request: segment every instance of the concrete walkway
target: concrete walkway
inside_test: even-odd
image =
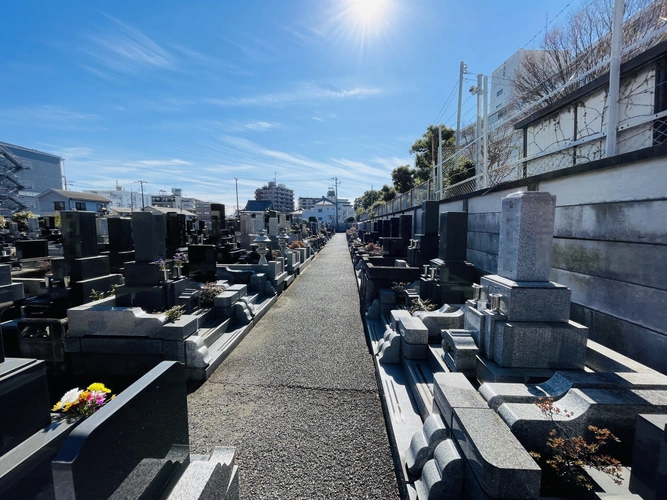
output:
[[[391,499],[399,496],[387,434],[374,374],[373,363],[365,342],[355,278],[344,234],[336,234],[301,276],[292,284],[210,379],[188,397],[191,452],[210,453],[214,446],[233,446],[237,447],[240,478],[241,499],[274,498],[342,499],[357,498]]]

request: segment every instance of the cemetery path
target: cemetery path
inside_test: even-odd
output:
[[[238,454],[241,499],[272,498],[366,498],[387,499],[400,497],[371,357],[366,346],[355,278],[344,234],[336,234],[301,276],[297,278],[207,382],[188,396],[191,451],[195,453],[210,453],[214,446],[236,446]]]

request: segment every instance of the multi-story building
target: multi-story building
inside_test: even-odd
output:
[[[37,195],[49,189],[63,189],[63,169],[64,159],[59,156],[6,143],[0,142],[0,215],[10,215],[16,211],[28,210],[38,214],[40,207]]]
[[[211,222],[211,202],[196,200],[195,205],[194,211],[198,219],[204,221]]]
[[[345,222],[346,219],[354,216],[354,209],[352,204],[348,199],[340,198],[336,199],[335,191],[329,190],[326,197],[312,198],[314,202],[310,203],[311,198],[299,198],[300,203],[303,199],[308,200],[305,207],[300,205],[303,219],[306,220],[313,215],[320,221],[329,223],[333,223],[336,219],[336,214],[338,223]],[[336,203],[338,206],[336,211]]]
[[[274,181],[270,181],[269,184],[255,190],[255,199],[258,201],[271,201],[274,209],[277,211],[285,213],[290,213],[294,211],[294,191],[288,188],[283,184],[278,184]]]
[[[322,199],[322,197],[299,197],[298,200],[298,208],[301,210],[305,210],[312,209],[316,202],[323,200]]]
[[[175,208],[195,212],[197,200],[194,198],[189,198],[183,197],[182,188],[172,188],[170,195],[165,191],[161,191],[156,195],[150,195],[150,201],[149,205],[162,208]]]

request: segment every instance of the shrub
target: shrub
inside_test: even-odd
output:
[[[27,222],[29,218],[35,217],[34,213],[27,211],[21,212],[16,213],[11,216],[11,220],[16,223],[17,223],[19,231],[28,231],[28,222]]]
[[[185,310],[183,305],[177,305],[165,311],[166,319],[166,323],[174,323],[184,314]]]
[[[437,307],[433,304],[428,299],[422,300],[420,298],[412,299],[412,305],[409,310],[410,314],[419,311],[432,311]]]
[[[210,308],[214,306],[214,298],[226,289],[225,286],[216,284],[216,282],[208,282],[203,285],[201,289],[200,304],[202,308]]]
[[[609,455],[599,454],[599,449],[611,441],[620,442],[620,440],[607,429],[601,429],[589,424],[588,429],[593,435],[593,439],[589,442],[582,436],[572,436],[554,420],[554,415],[562,415],[568,418],[572,417],[573,413],[555,406],[553,398],[540,398],[535,404],[551,421],[555,426],[549,434],[547,445],[551,450],[551,456],[543,460],[546,465],[551,466],[564,481],[589,490],[593,490],[593,485],[584,470],[585,467],[593,468],[606,474],[617,484],[621,485],[624,479],[621,475],[622,467],[621,463]],[[535,452],[530,452],[531,457],[539,461],[543,459],[542,454]]]

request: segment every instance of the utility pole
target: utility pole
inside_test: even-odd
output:
[[[457,122],[456,137],[456,143],[455,143],[457,154],[460,147],[461,137],[461,125],[462,103],[462,92],[463,78],[467,71],[467,65],[462,61],[460,64],[459,85],[458,100]]]
[[[483,187],[488,189],[488,171],[490,166],[488,159],[488,142],[489,138],[488,123],[488,76],[484,76],[483,93],[483,131],[484,141],[483,146],[484,170]]]
[[[135,183],[139,183],[141,186],[142,205],[142,212],[145,208],[144,191],[143,185],[148,182],[144,180],[137,180],[139,181],[135,181]]]
[[[480,174],[481,170],[481,144],[482,140],[481,133],[482,99],[483,85],[483,74],[477,74],[477,87],[476,91],[477,99],[477,110],[476,133],[476,144],[475,167],[475,173],[477,177]]]
[[[438,162],[437,185],[437,191],[438,195],[437,200],[442,199],[442,191],[443,173],[442,142],[442,130],[439,124],[438,126],[438,156],[437,154]]]
[[[338,222],[338,197],[337,190],[339,182],[337,178],[338,177],[335,177],[331,179],[334,180],[335,194],[335,216],[336,222],[335,227],[335,231],[337,230]]]
[[[236,190],[237,214],[237,218],[240,218],[239,195],[238,197],[238,178],[235,177],[236,186]]]
[[[608,107],[608,114],[605,155],[608,158],[616,154],[616,144],[617,130],[619,115],[620,73],[620,69],[622,52],[622,24],[624,12],[624,0],[615,0],[612,30],[610,63],[609,78]]]

